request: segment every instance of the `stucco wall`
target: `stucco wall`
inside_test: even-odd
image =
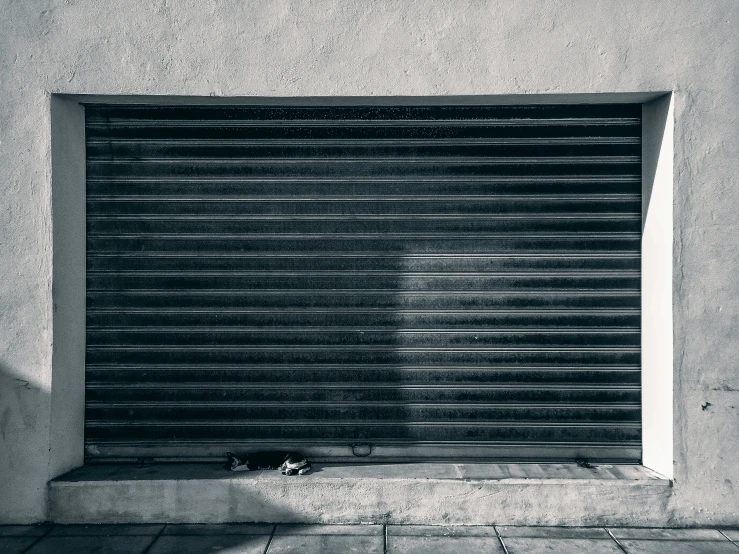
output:
[[[2,0],[0,10],[0,388],[0,522],[40,521],[46,518],[46,481],[61,468],[52,459],[51,400],[53,328],[52,278],[51,94],[270,96],[481,95],[674,91],[674,293],[675,445],[674,487],[665,521],[677,523],[739,523],[739,403],[739,278],[739,193],[735,182],[739,157],[739,3],[732,0],[634,2],[630,0],[491,1],[435,0],[368,2],[334,0],[305,2],[216,1],[106,2],[97,0]]]

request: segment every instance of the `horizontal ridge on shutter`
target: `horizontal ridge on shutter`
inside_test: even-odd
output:
[[[641,106],[629,104],[526,106],[166,106],[86,105],[87,177],[87,285],[86,454],[88,461],[142,457],[166,460],[213,459],[227,450],[300,449],[316,460],[351,460],[353,444],[371,444],[371,459],[412,459],[554,461],[582,459],[636,464],[641,458],[640,352]]]

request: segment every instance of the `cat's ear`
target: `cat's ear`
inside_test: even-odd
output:
[[[233,470],[234,462],[234,457],[232,453],[230,452],[226,452],[227,461],[224,467],[224,468],[228,469]]]

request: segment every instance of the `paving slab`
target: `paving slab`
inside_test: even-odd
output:
[[[353,553],[360,554],[384,554],[384,536],[352,535],[319,535],[293,534],[289,535],[274,536],[266,554],[348,554]]]
[[[739,542],[739,529],[723,529],[722,532],[731,540],[735,542]]]
[[[38,537],[11,537],[5,536],[0,538],[0,554],[20,554],[23,552],[36,541],[38,540]]]
[[[58,525],[53,528],[49,534],[50,537],[57,536],[152,536],[156,535],[164,528],[164,524],[126,524],[122,525],[102,524],[92,524],[90,525]]]
[[[264,554],[269,540],[269,535],[203,535],[199,536],[185,535],[172,535],[168,536],[160,536],[146,554],[196,554],[221,552],[231,554]]]
[[[433,553],[456,554],[499,554],[505,554],[497,537],[463,536],[399,536],[388,536],[387,543],[387,554],[426,554]]]
[[[593,554],[624,554],[613,539],[575,538],[533,538],[517,537],[505,538],[502,538],[510,554]],[[668,551],[663,554],[670,554]]]
[[[497,537],[494,526],[436,526],[414,525],[387,525],[387,532],[388,536],[450,536],[479,537]]]
[[[309,524],[283,524],[277,526],[275,530],[275,535],[328,535],[343,536],[347,535],[364,536],[384,536],[384,529],[382,525],[331,525]]]
[[[604,528],[552,527],[516,526],[496,526],[502,537],[543,538],[584,539],[588,538],[595,539],[603,539],[612,540]]]
[[[0,525],[0,537],[37,537],[45,535],[52,526],[50,525]]]
[[[693,540],[619,540],[629,554],[737,554],[739,550],[736,545],[724,538],[721,542],[717,541],[703,540],[691,541]]]
[[[163,531],[162,535],[270,535],[274,529],[274,525],[270,524],[169,524]]]
[[[727,540],[717,530],[711,529],[676,529],[654,528],[611,528],[610,531],[617,539],[642,539],[649,540],[662,539],[685,540],[691,540],[696,541],[701,540],[718,541]]]
[[[42,539],[28,550],[28,554],[58,554],[63,553],[86,554],[142,554],[152,542],[153,536],[132,536],[118,535],[116,536],[85,536],[47,537]]]

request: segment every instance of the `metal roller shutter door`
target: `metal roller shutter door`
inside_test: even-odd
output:
[[[220,458],[224,450],[275,447],[301,449],[321,459],[351,458],[353,445],[372,445],[371,459],[595,460],[637,463],[641,455],[640,356],[641,106],[621,105],[379,107],[217,107],[87,106],[87,301],[86,452],[88,460],[119,457]]]

